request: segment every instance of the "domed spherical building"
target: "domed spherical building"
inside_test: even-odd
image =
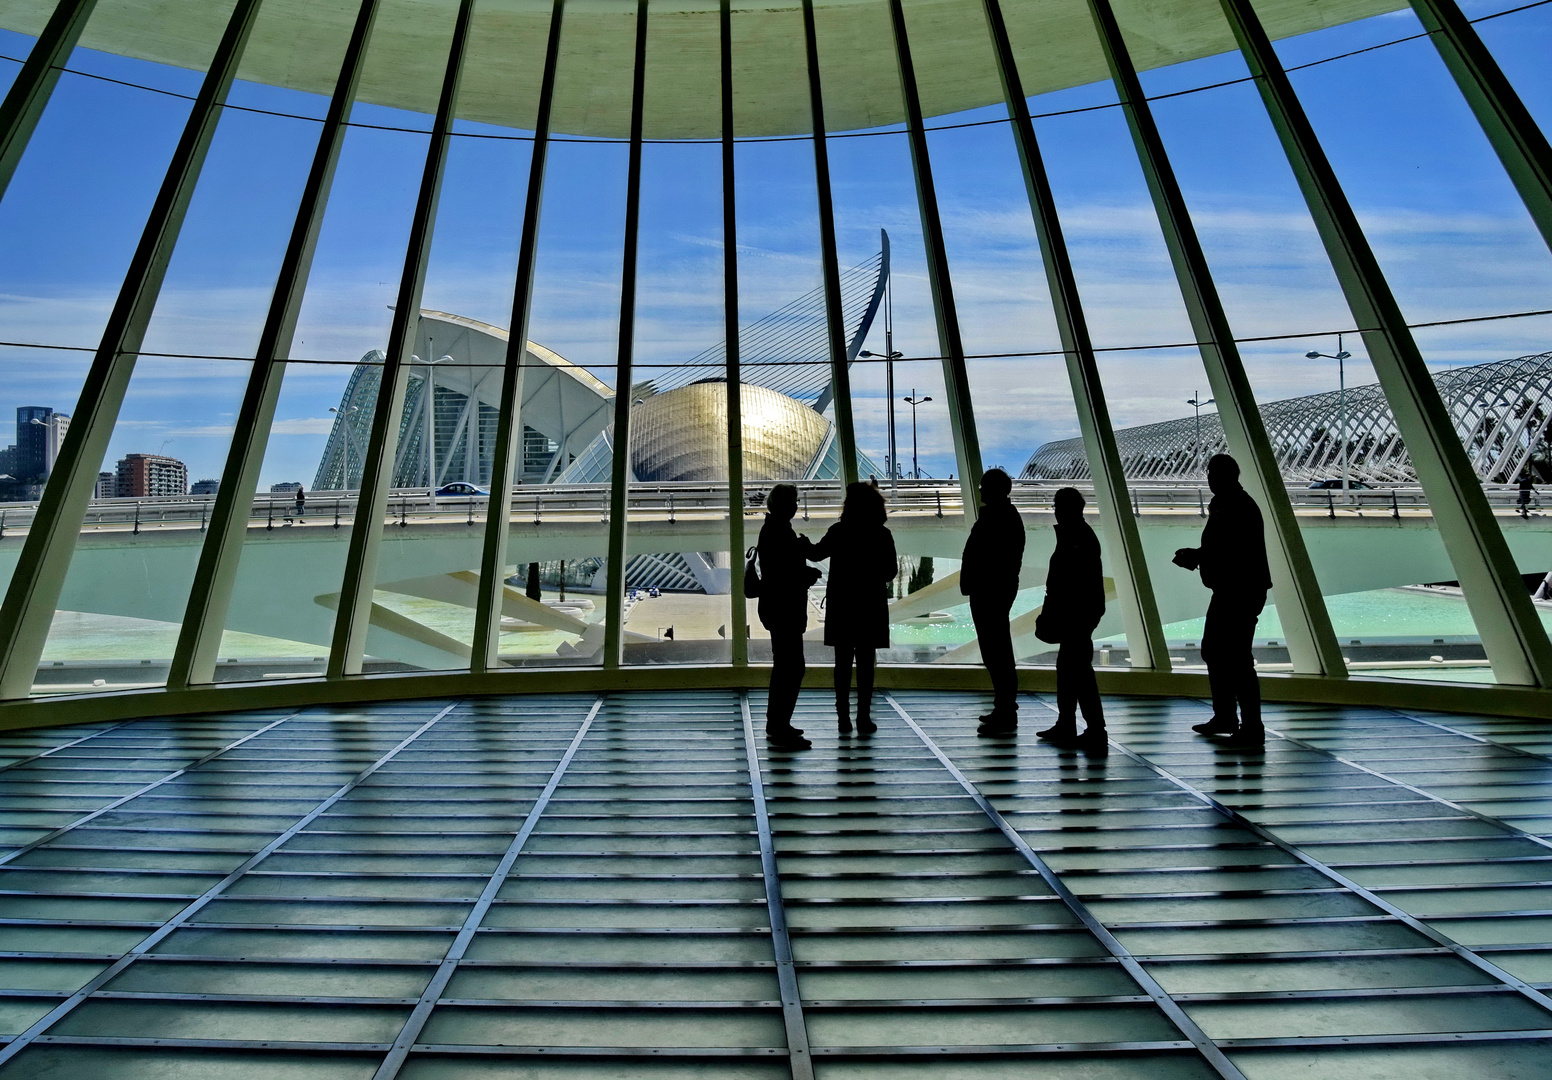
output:
[[[726,482],[728,474],[728,398],[726,382],[700,382],[652,395],[633,407],[630,462],[632,481],[645,483]],[[745,384],[740,389],[745,483],[837,478],[834,424],[803,403],[771,389]],[[614,427],[610,424],[560,477],[558,483],[592,483],[607,480],[612,454]]]

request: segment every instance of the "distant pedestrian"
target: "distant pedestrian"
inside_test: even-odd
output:
[[[1202,583],[1212,591],[1200,650],[1208,671],[1213,703],[1213,718],[1193,728],[1206,736],[1226,736],[1223,742],[1229,746],[1259,747],[1264,741],[1258,681],[1252,651],[1254,629],[1271,585],[1262,514],[1252,497],[1240,486],[1238,463],[1226,453],[1212,456],[1207,469],[1209,486],[1213,494],[1199,548],[1178,549],[1172,562],[1188,570],[1200,570]]]
[[[1522,517],[1527,517],[1531,500],[1535,492],[1535,488],[1528,469],[1522,472],[1518,482],[1518,495],[1517,506]]]
[[[813,545],[804,537],[796,535],[791,524],[798,507],[798,491],[792,484],[777,484],[766,499],[767,514],[758,539],[758,618],[771,636],[773,665],[767,703],[766,736],[773,746],[786,749],[808,749],[811,744],[791,722],[806,669],[803,636],[806,630],[809,604],[808,591],[821,574],[806,561]]]
[[[981,716],[977,734],[997,736],[1016,733],[1018,717],[1017,676],[1011,634],[1011,609],[1019,587],[1019,576],[1025,545],[1025,531],[1022,519],[1010,499],[1012,480],[1004,470],[995,468],[985,472],[980,483],[982,506],[963,550],[960,577],[960,592],[968,598],[982,660],[990,677],[993,691],[992,712]]]
[[[295,493],[295,517],[299,523],[304,516],[306,501],[305,492],[302,486],[299,485]]]
[[[834,648],[836,706],[838,729],[842,735],[851,733],[850,696],[852,669],[855,663],[858,691],[856,730],[859,735],[871,735],[878,727],[870,718],[877,649],[889,647],[888,583],[898,574],[898,559],[893,538],[886,524],[887,514],[883,494],[866,482],[849,484],[840,518],[807,556],[811,561],[830,560],[826,592],[825,644]]]
[[[1098,756],[1109,752],[1105,720],[1093,665],[1093,633],[1104,614],[1106,605],[1099,540],[1084,517],[1085,499],[1077,489],[1069,487],[1058,490],[1054,498],[1056,544],[1048,566],[1044,603],[1035,630],[1040,639],[1058,644],[1057,669],[1058,717],[1053,726],[1038,733],[1039,737],[1060,746],[1078,749]],[[1077,732],[1077,715],[1081,711],[1086,726],[1081,735]]]

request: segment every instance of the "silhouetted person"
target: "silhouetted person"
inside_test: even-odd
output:
[[[803,636],[807,628],[808,590],[821,574],[806,561],[812,545],[794,532],[791,524],[798,506],[798,492],[792,484],[778,484],[772,490],[766,502],[767,514],[758,539],[760,583],[758,617],[771,636],[773,664],[768,697],[766,735],[773,746],[791,749],[808,749],[811,744],[791,722],[806,669]]]
[[[306,500],[304,490],[300,485],[295,492],[295,517],[299,523],[304,516]]]
[[[883,494],[866,482],[849,484],[840,518],[807,556],[811,561],[830,560],[826,592],[825,644],[834,648],[836,703],[839,733],[851,733],[850,694],[852,667],[855,661],[858,689],[857,734],[869,735],[877,729],[870,716],[876,649],[889,647],[887,583],[898,573],[898,560],[892,535],[885,523],[887,516]]]
[[[1002,735],[1015,733],[1018,719],[1017,678],[1011,634],[1011,609],[1018,590],[1020,569],[1025,546],[1025,529],[1020,515],[1009,499],[1013,482],[1005,471],[995,468],[985,472],[980,483],[982,506],[963,549],[959,591],[968,598],[982,658],[993,687],[993,711],[980,717],[979,735]]]
[[[1043,639],[1058,643],[1057,672],[1058,717],[1054,725],[1037,735],[1058,745],[1097,754],[1109,752],[1105,721],[1093,666],[1093,631],[1104,615],[1106,605],[1099,540],[1084,517],[1085,500],[1079,491],[1069,487],[1058,490],[1054,498],[1056,543],[1049,564],[1039,631]],[[1087,726],[1081,736],[1077,731],[1077,717],[1080,710]]]
[[[1208,671],[1213,703],[1213,718],[1193,728],[1204,735],[1225,736],[1226,745],[1260,746],[1264,741],[1258,682],[1252,652],[1253,632],[1271,586],[1261,511],[1239,482],[1240,468],[1231,456],[1221,453],[1210,458],[1206,475],[1213,494],[1199,549],[1178,549],[1172,561],[1187,570],[1200,570],[1202,583],[1212,591],[1200,650]]]
[[[1517,507],[1522,517],[1528,517],[1529,508],[1535,489],[1531,475],[1528,470],[1522,472],[1518,482],[1518,492]]]

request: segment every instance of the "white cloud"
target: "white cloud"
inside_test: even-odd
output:
[[[319,418],[297,418],[275,421],[271,428],[271,434],[288,435],[326,435],[332,430],[334,419],[329,417]],[[436,413],[440,413],[441,407],[439,403]]]

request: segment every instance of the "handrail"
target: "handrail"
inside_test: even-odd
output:
[[[1415,516],[1429,512],[1425,491],[1417,484],[1389,484],[1345,491],[1287,484],[1287,494],[1296,511],[1343,517],[1383,514]],[[212,495],[93,499],[85,515],[85,530],[139,525],[141,532],[171,526],[203,528],[216,498]],[[542,524],[545,518],[584,515],[608,518],[609,485],[515,485],[511,510],[512,521]],[[630,512],[695,519],[728,514],[726,483],[678,482],[631,485],[629,497]],[[394,489],[388,502],[394,519],[468,524],[485,519],[489,496],[437,496],[433,502],[425,488]],[[957,482],[900,480],[888,497],[891,516],[960,516],[963,512],[962,492]],[[1203,515],[1212,496],[1206,485],[1161,481],[1133,481],[1127,486],[1134,514],[1173,513]],[[354,520],[358,491],[309,492],[302,521],[306,525],[346,524]],[[1049,512],[1057,489],[1071,486],[1092,499],[1092,484],[1086,480],[1015,480],[1013,504],[1027,512]],[[295,524],[295,501],[291,492],[259,493],[253,501],[248,526],[272,529]],[[837,514],[844,494],[834,481],[799,481],[801,513],[830,519]],[[1493,510],[1509,515],[1520,513],[1519,489],[1510,483],[1483,486]],[[6,535],[25,535],[37,503],[4,503]],[[746,487],[745,515],[761,513],[770,483],[751,483]],[[1531,495],[1529,510],[1542,509],[1540,493]]]

